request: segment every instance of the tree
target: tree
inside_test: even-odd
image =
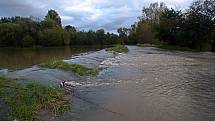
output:
[[[75,38],[76,40],[76,35],[77,31],[75,27],[70,25],[66,25],[68,26],[65,26],[65,29],[68,33],[70,37],[70,44],[74,44]]]
[[[157,3],[153,3],[148,7],[144,7],[142,11],[142,15],[143,16],[139,17],[139,21],[134,24],[128,29],[126,30],[120,29],[119,34],[120,38],[123,38],[125,42],[126,43],[130,44],[145,43],[155,43],[155,36],[154,27],[155,25],[159,25],[160,21],[160,17],[163,11],[165,11],[167,8],[163,2],[160,3],[156,2]],[[128,36],[127,38],[125,37]]]
[[[137,26],[135,36],[136,34],[136,39],[138,43],[143,44],[147,43],[150,44],[148,43],[152,44],[154,40],[154,36],[155,36],[153,31],[152,28],[152,24],[145,21],[140,21]]]
[[[116,31],[119,33],[119,43],[124,44],[128,42],[128,38],[129,32],[130,30],[127,28],[123,27],[124,28],[120,28]]]
[[[142,18],[140,19],[145,20],[152,22],[159,23],[160,21],[160,16],[163,11],[167,8],[165,4],[166,3],[161,2],[160,4],[157,2],[153,3],[151,3],[149,7],[144,7],[142,11],[143,15],[142,13]]]
[[[156,34],[160,41],[163,41],[169,43],[167,44],[175,45],[180,44],[176,41],[177,39],[177,29],[180,29],[180,26],[179,26],[182,19],[182,15],[181,11],[177,11],[171,8],[172,9],[165,9],[165,11],[161,14],[160,18],[160,22],[156,27],[157,34],[156,32]]]
[[[47,29],[51,29],[55,27],[59,27],[56,23],[55,21],[51,20],[43,20],[45,21],[41,21],[40,26],[41,31],[42,30]]]
[[[215,24],[215,20],[214,22],[215,16],[215,1],[213,0],[207,0],[201,1],[203,0],[198,0],[193,3],[188,12],[186,15],[187,17],[185,21],[184,30],[188,31],[187,32],[187,36],[190,42],[189,43],[189,47],[200,50],[208,50],[211,42],[212,41],[214,40],[213,31],[214,33]]]
[[[61,26],[59,27],[63,26],[61,24],[61,19],[59,15],[56,11],[51,9],[51,11],[50,9],[45,17],[45,21],[50,21],[50,20],[56,23],[56,25]]]
[[[138,43],[137,40],[138,40],[137,33],[137,21],[135,24],[131,25],[131,26],[128,37],[128,44],[137,44]]]
[[[0,24],[0,45],[3,46],[18,46],[20,45],[20,41],[21,39],[20,35],[22,32],[22,27],[21,29],[20,25],[12,23],[4,23]]]
[[[68,32],[67,32],[63,29],[59,27],[55,27],[55,28],[44,30],[39,33],[39,39],[40,37],[39,43],[40,45],[49,46],[59,46],[68,45],[70,44],[70,40]]]
[[[100,29],[96,31],[97,40],[99,41],[100,45],[104,45],[103,44],[105,40],[105,33],[104,29]]]
[[[108,31],[107,34],[106,33],[105,38],[104,45],[108,45],[117,44],[117,42],[118,36],[115,34],[111,33],[111,35]]]
[[[66,27],[65,25],[65,30],[68,32],[73,33],[77,32],[76,28],[74,26],[68,25]]]

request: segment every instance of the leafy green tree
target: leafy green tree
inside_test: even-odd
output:
[[[76,28],[74,26],[68,25],[66,26],[65,27],[66,31],[72,33],[73,33],[77,32]]]
[[[169,43],[167,44],[175,45],[180,44],[177,41],[177,29],[180,29],[180,26],[179,26],[182,19],[182,15],[181,11],[177,11],[173,9],[165,9],[165,10],[161,15],[160,19],[160,23],[158,24],[156,28],[157,32],[157,36],[161,42],[162,41]]]
[[[123,27],[124,28],[122,28],[117,29],[117,31],[119,34],[119,43],[123,44],[128,43],[128,37],[130,29],[128,28]]]
[[[0,45],[3,46],[19,46],[20,44],[20,39],[21,41],[20,35],[22,31],[22,27],[21,29],[20,25],[12,23],[4,23],[0,24]]]
[[[105,33],[104,29],[100,29],[96,31],[96,33],[97,39],[100,45],[104,45],[103,44],[105,40]]]
[[[45,17],[45,21],[50,21],[51,20],[57,24],[55,25],[57,25],[61,27],[62,26],[61,21],[61,19],[59,15],[56,11],[51,9],[51,11],[50,9]]]
[[[136,31],[136,36],[137,42],[143,44],[148,43],[152,44],[150,43],[153,43],[154,39],[154,32],[153,32],[151,23],[149,23],[145,21],[142,21],[138,23]]]
[[[105,36],[105,40],[103,44],[106,45],[108,45],[117,44],[118,36],[115,34],[111,33],[111,35],[108,31],[107,34]]]
[[[47,29],[51,29],[55,27],[59,27],[58,26],[55,21],[51,20],[43,20],[45,21],[41,21],[40,26],[41,31],[42,30]]]
[[[70,37],[70,42],[68,43],[73,44],[76,42],[74,42],[76,38],[76,34],[77,32],[76,28],[70,25],[66,25],[68,26],[65,26],[65,29],[68,33]]]
[[[207,0],[201,1],[203,0],[198,0],[193,3],[188,12],[186,15],[187,18],[186,19],[183,27],[186,32],[186,36],[189,41],[189,47],[192,48],[200,50],[208,50],[209,47],[211,42],[212,41],[214,40],[213,31],[214,33],[215,24],[214,20],[215,16],[215,1],[213,0]]]
[[[155,38],[154,26],[157,25],[159,25],[160,21],[160,17],[163,11],[166,11],[164,10],[168,8],[166,6],[163,2],[161,3],[155,2],[157,3],[153,3],[148,7],[144,7],[142,11],[142,15],[143,16],[139,17],[139,21],[132,25],[131,28],[127,29],[128,31],[128,37],[126,40],[124,36],[124,39],[125,43],[131,44],[144,43],[155,43],[156,39]],[[125,34],[124,35],[125,37]]]
[[[61,19],[58,13],[54,10],[49,10],[44,20],[40,21],[37,19],[32,18],[34,17],[26,18],[18,16],[12,17],[2,17],[0,20],[0,46],[7,46],[26,47],[30,47],[35,45],[48,46],[55,46],[72,45],[76,44],[81,45],[93,45],[116,44],[119,37],[115,34],[105,34],[105,31],[102,29],[95,31],[89,30],[91,31],[77,31],[75,27],[69,25],[62,28],[61,21]]]
[[[63,29],[59,27],[55,27],[55,28],[45,30],[40,32],[39,35],[40,39],[39,43],[40,45],[49,46],[58,46],[69,45],[70,40],[69,35],[69,33]]]
[[[151,3],[149,7],[144,7],[142,11],[142,18],[139,19],[144,20],[146,20],[150,22],[152,22],[159,23],[160,19],[160,16],[163,11],[167,8],[165,4],[166,3],[160,2],[162,3],[154,2],[156,3]]]

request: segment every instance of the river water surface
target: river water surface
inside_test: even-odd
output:
[[[80,77],[74,74],[57,70],[49,69],[42,69],[36,66],[14,71],[9,71],[3,74],[13,78],[26,78],[32,80],[47,81],[45,82],[58,84],[63,80],[73,80],[80,84],[76,89],[75,94],[69,98],[72,102],[72,116],[65,115],[57,120],[72,121],[152,121],[213,121],[215,118],[215,53],[204,52],[200,53],[169,51],[163,51],[156,48],[146,47],[128,46],[130,50],[128,53],[124,54],[109,53],[104,50],[94,52],[86,53],[71,57],[67,57],[66,62],[71,63],[78,63],[90,67],[96,68],[100,70],[99,76],[93,77]]]
[[[0,63],[0,68],[15,69],[20,69],[27,68],[40,63],[45,62],[52,59],[64,59],[84,52],[95,51],[100,49],[104,47],[96,46],[72,46],[70,47],[47,47],[29,48],[0,48],[0,58],[1,56]]]
[[[164,51],[154,48],[145,48],[133,46],[129,46],[130,52],[126,54],[120,54],[112,58],[105,59],[100,65],[100,68],[103,68],[96,80],[92,80],[99,86],[83,88],[82,86],[76,95],[78,96],[74,102],[78,104],[77,113],[77,120],[84,121],[211,121],[215,119],[215,53],[202,53],[180,52],[174,52]],[[83,108],[85,110],[79,110]]]

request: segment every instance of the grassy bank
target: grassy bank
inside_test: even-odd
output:
[[[34,120],[37,115],[38,111],[42,110],[43,109],[51,111],[53,115],[57,116],[70,109],[69,103],[64,98],[64,91],[60,89],[56,88],[49,87],[38,84],[33,83],[27,84],[23,84],[19,83],[15,80],[9,79],[2,77],[0,77],[0,98],[4,100],[12,109],[12,114],[14,118],[19,120],[20,121],[30,121]]]
[[[129,50],[125,45],[116,45],[116,46],[109,48],[106,49],[106,51],[112,51],[121,53],[126,52],[130,51]]]
[[[144,47],[157,47],[157,45],[153,44],[137,44],[137,46]]]
[[[186,51],[197,52],[197,50],[192,49],[185,47],[176,46],[166,45],[158,45],[157,47],[161,49],[168,50],[182,51]]]
[[[90,76],[94,76],[98,74],[98,71],[96,69],[88,68],[84,66],[77,64],[70,64],[65,62],[61,60],[54,60],[44,63],[40,64],[39,66],[44,68],[57,69],[68,71],[71,71],[80,75],[81,76],[85,76],[83,75]]]

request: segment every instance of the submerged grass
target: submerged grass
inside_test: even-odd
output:
[[[83,75],[90,76],[94,76],[98,74],[98,71],[96,69],[88,68],[84,66],[77,64],[70,64],[65,62],[61,60],[54,60],[44,63],[40,64],[39,66],[44,68],[57,69],[68,71],[71,71],[80,75],[81,76],[85,76]]]
[[[35,116],[36,117],[39,110],[44,109],[51,111],[56,117],[64,112],[69,111],[70,107],[69,102],[64,99],[65,94],[63,90],[56,88],[49,87],[34,83],[24,84],[19,83],[15,80],[9,79],[2,77],[0,77],[0,98],[2,98],[12,109],[12,113],[13,117],[21,121],[31,121],[35,120]]]
[[[121,53],[124,52],[128,52],[130,50],[124,45],[116,45],[116,46],[109,48],[106,49],[106,51],[112,51]]]

